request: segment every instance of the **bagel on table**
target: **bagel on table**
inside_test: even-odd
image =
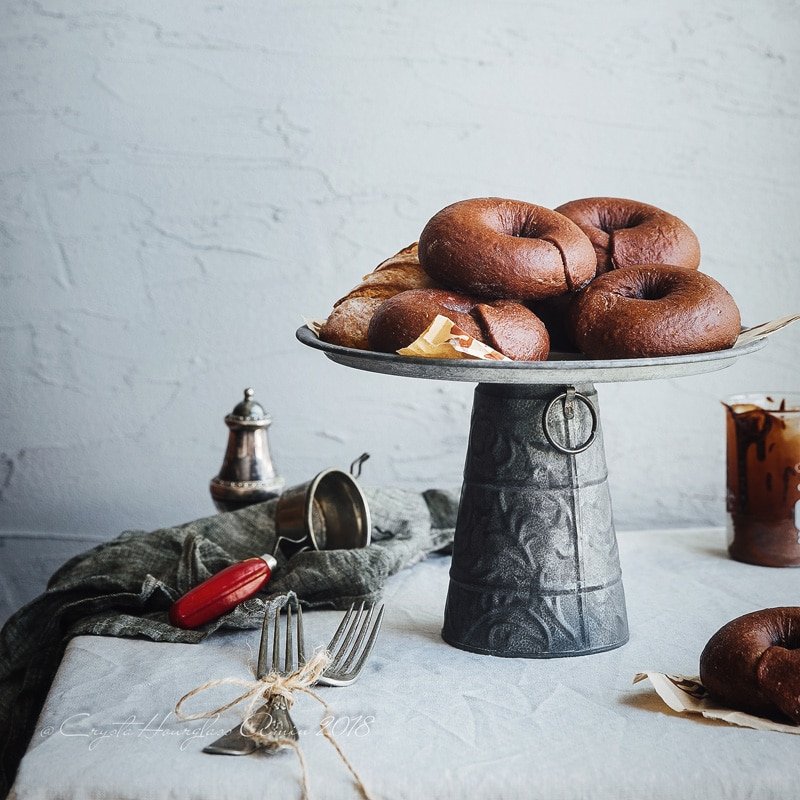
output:
[[[700,656],[700,679],[711,697],[733,708],[762,717],[786,716],[796,724],[800,724],[800,607],[777,607],[758,611],[738,617],[725,625],[711,637]]]

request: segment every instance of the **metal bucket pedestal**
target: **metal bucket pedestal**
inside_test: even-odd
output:
[[[359,370],[422,379],[477,382],[463,493],[454,545],[453,565],[442,636],[451,645],[475,652],[512,657],[554,657],[580,655],[612,649],[627,642],[628,630],[606,472],[594,382],[621,382],[682,377],[723,369],[766,346],[767,338],[750,339],[725,350],[680,356],[601,360],[553,352],[547,361],[534,362],[414,358],[342,347],[321,341],[308,327],[300,327],[296,335],[301,343],[323,352],[331,361]],[[595,440],[582,452],[571,454],[563,450],[579,450],[595,425]],[[547,407],[549,436],[542,422]]]
[[[616,648],[629,640],[625,601],[612,514],[596,391],[592,384],[565,386],[483,383],[476,387],[442,636],[447,643],[468,651],[507,657],[540,658],[583,655]]]

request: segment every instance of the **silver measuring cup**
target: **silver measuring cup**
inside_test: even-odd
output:
[[[311,480],[285,490],[277,501],[275,519],[277,538],[276,546],[287,559],[305,550],[357,549],[368,546],[371,538],[371,519],[367,499],[353,475],[338,469],[328,469],[319,473]],[[357,466],[359,475],[361,463],[369,456],[365,454],[351,465],[351,470]]]

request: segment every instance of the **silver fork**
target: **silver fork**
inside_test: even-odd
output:
[[[380,606],[376,615],[374,606],[366,606],[363,601],[358,609],[354,612],[354,603],[350,606],[326,649],[331,654],[331,660],[318,681],[319,685],[343,687],[352,684],[359,676],[373,647],[382,623],[384,612],[384,605]]]
[[[374,606],[368,607],[362,602],[358,609],[352,603],[326,648],[331,655],[331,661],[317,682],[321,685],[334,686],[348,686],[358,678],[375,643],[383,619],[384,605],[380,606],[376,615]],[[252,738],[244,736],[240,726],[204,748],[204,752],[214,754],[247,755],[259,748]],[[305,663],[302,621],[302,613],[298,604],[297,611],[298,665]],[[266,638],[263,627],[259,651],[258,676],[266,674]],[[255,712],[252,718],[254,723],[269,722],[270,707],[269,702]],[[279,647],[273,646],[273,669],[276,669],[276,653]],[[287,638],[287,647],[291,647],[288,633]],[[287,619],[287,631],[291,631]]]
[[[268,749],[277,749],[277,743],[288,739],[297,741],[298,733],[289,713],[287,700],[279,695],[271,698],[251,715],[248,721],[249,725],[263,735],[274,739],[276,746],[262,745],[242,732],[243,723],[204,748],[203,752],[214,754],[235,755],[247,755],[264,746]],[[280,643],[280,610],[276,610],[272,636],[272,656],[271,671],[285,676],[305,663],[302,611],[298,602],[296,609],[297,665],[294,666],[291,604],[286,604],[286,643],[282,670],[280,663],[281,650]],[[256,676],[260,679],[268,673],[269,614],[266,614],[262,627]]]

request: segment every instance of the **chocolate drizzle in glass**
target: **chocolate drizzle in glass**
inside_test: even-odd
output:
[[[739,396],[726,405],[728,440],[728,480],[727,509],[729,513],[729,553],[737,560],[768,566],[800,566],[800,532],[796,523],[797,507],[800,500],[800,409],[783,397],[779,402],[772,396]]]

